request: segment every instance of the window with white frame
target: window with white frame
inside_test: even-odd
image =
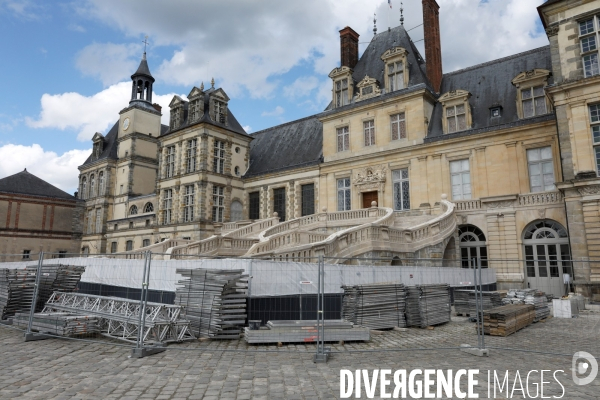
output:
[[[194,220],[194,212],[195,194],[195,190],[194,185],[185,186],[184,203],[184,222],[190,222]]]
[[[190,101],[189,106],[189,119],[190,123],[192,123],[198,120],[199,120],[202,115],[201,105],[203,105],[203,101],[201,104],[201,99],[198,99]]]
[[[225,103],[217,100],[214,100],[214,121],[217,122],[224,124],[226,123],[225,117],[226,105]]]
[[[338,202],[337,210],[342,211],[351,210],[351,193],[350,178],[345,178],[343,179],[337,179],[337,204]]]
[[[90,182],[89,195],[90,199],[91,197],[95,197],[95,176],[93,173],[90,177]]]
[[[225,143],[223,141],[215,140],[214,143],[214,149],[213,168],[213,172],[224,174],[225,147]]]
[[[186,173],[190,173],[195,171],[196,169],[197,144],[197,139],[192,139],[187,141],[186,158]]]
[[[600,175],[600,104],[589,105],[590,119],[591,129],[594,152],[596,160],[597,173]]]
[[[394,210],[409,210],[410,208],[409,176],[407,167],[406,169],[394,170],[392,171],[394,206]]]
[[[340,152],[349,150],[349,128],[350,127],[346,126],[345,127],[337,128],[337,151]]]
[[[349,97],[348,90],[349,92],[348,83],[348,78],[342,79],[335,82],[335,91],[336,107],[340,107],[349,104]]]
[[[468,158],[463,160],[451,161],[450,164],[451,181],[452,189],[452,196],[453,200],[464,200],[471,199],[471,189],[470,168]]]
[[[598,56],[599,28],[599,22],[598,17],[592,17],[590,18],[579,22],[579,39],[581,46],[581,52],[585,77],[588,77],[598,75],[600,71]]]
[[[213,203],[212,218],[213,222],[223,222],[224,218],[224,187],[220,186],[213,186]]]
[[[166,150],[166,167],[165,176],[168,178],[173,177],[175,172],[175,146],[169,146]]]
[[[367,146],[371,146],[375,145],[375,131],[374,120],[369,120],[371,121],[364,121],[363,123],[364,137],[364,145]]]
[[[530,188],[531,192],[551,191],[556,189],[555,186],[554,171],[551,146],[541,148],[531,149],[527,149],[527,155],[530,184]]]
[[[406,139],[406,130],[405,113],[399,113],[390,116],[391,128],[391,140]]]
[[[105,194],[105,187],[104,172],[100,172],[98,177],[99,183],[98,181],[99,190],[98,194],[101,196]]]
[[[521,96],[523,115],[524,118],[527,118],[535,116],[543,115],[547,113],[546,101],[545,97],[544,88],[542,85],[538,86],[523,89],[521,91]]]
[[[173,193],[172,189],[166,189],[163,193],[163,224],[170,224],[172,221],[172,211],[173,197]]]
[[[102,233],[102,209],[98,208],[97,210],[96,208],[95,225],[95,229],[96,233]]]
[[[387,65],[388,72],[388,76],[389,88],[390,92],[398,90],[404,89],[404,69],[403,62],[393,62]]]
[[[448,133],[460,132],[467,129],[466,112],[465,104],[458,104],[458,105],[446,107],[446,113]]]

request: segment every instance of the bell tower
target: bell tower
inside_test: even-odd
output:
[[[155,80],[151,74],[148,65],[146,57],[146,52],[144,52],[139,66],[136,72],[131,76],[132,82],[132,89],[130,105],[138,104],[146,106],[152,106],[152,87]]]

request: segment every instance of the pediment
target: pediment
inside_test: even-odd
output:
[[[513,85],[518,86],[520,83],[530,81],[541,79],[547,79],[551,74],[550,70],[542,69],[533,69],[531,70],[522,72],[519,74],[511,81]]]
[[[181,96],[175,95],[169,105],[170,109],[171,108],[177,107],[182,105],[187,102],[180,97]]]
[[[329,76],[330,78],[334,78],[343,75],[351,75],[353,72],[353,70],[347,66],[342,66],[340,67],[335,68],[330,72]]]
[[[230,100],[229,98],[223,89],[219,88],[210,93],[210,97],[216,97],[222,100],[223,101],[227,102]]]
[[[468,99],[471,95],[468,91],[460,89],[456,89],[445,93],[437,100],[440,102],[445,102],[450,100],[463,98],[463,100],[464,100]]]
[[[92,139],[93,142],[96,143],[94,142],[104,141],[104,137],[101,133],[97,132],[98,133],[95,133]]]
[[[188,95],[187,97],[191,100],[204,95],[204,92],[199,88],[194,86],[191,91]]]
[[[402,47],[398,46],[387,50],[387,51],[382,54],[381,59],[384,61],[391,58],[398,56],[399,57],[405,57],[408,53],[408,51]]]
[[[379,86],[379,82],[377,80],[366,75],[357,85],[357,87],[361,88],[367,86],[375,84],[378,86]]]

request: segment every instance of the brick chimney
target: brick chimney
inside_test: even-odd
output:
[[[440,36],[439,19],[439,6],[435,0],[422,0],[423,13],[424,39],[426,64],[427,76],[434,90],[439,93],[441,88],[442,74],[441,40]]]
[[[346,66],[353,69],[358,62],[359,49],[358,48],[359,38],[359,34],[349,27],[346,27],[340,31],[341,60],[341,66]]]

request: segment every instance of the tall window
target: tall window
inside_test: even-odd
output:
[[[81,181],[81,197],[82,199],[86,199],[87,197],[87,192],[86,194],[87,186],[87,181],[86,177],[83,177]]]
[[[142,247],[146,247],[150,246],[150,239],[144,239],[143,238]]]
[[[408,169],[401,169],[392,171],[394,206],[394,210],[410,210],[410,203],[409,180]]]
[[[286,192],[285,188],[278,188],[273,190],[273,194],[274,198],[273,199],[274,211],[277,212],[281,222],[285,221],[286,217]]]
[[[390,91],[394,91],[399,90],[404,88],[404,70],[402,61],[388,64],[388,80],[390,87]]]
[[[251,192],[253,193],[249,193],[249,219],[253,220],[257,220],[260,219],[260,192]]]
[[[184,222],[190,222],[194,220],[195,189],[193,185],[185,186],[184,203]]]
[[[104,176],[104,172],[100,172],[99,175],[98,180],[99,180],[98,184],[99,188],[98,195],[102,196],[103,195],[105,194],[105,185]]]
[[[200,98],[196,100],[190,101],[189,106],[190,123],[199,120],[202,114],[202,112],[200,108],[201,103]]]
[[[225,103],[215,100],[214,103],[214,109],[215,113],[214,117],[214,121],[217,122],[224,124],[226,123],[225,118],[225,111],[226,107]]]
[[[348,79],[342,79],[335,82],[335,91],[336,107],[340,107],[349,104],[348,85]]]
[[[365,146],[370,146],[375,145],[375,133],[374,120],[370,120],[372,121],[367,121],[363,122],[364,136],[364,142]]]
[[[467,129],[466,118],[466,113],[465,104],[458,104],[460,105],[450,106],[446,107],[446,115],[447,121],[448,133],[452,133],[462,131]]]
[[[315,213],[314,184],[307,184],[301,186],[301,202],[302,200],[301,209],[301,216],[311,215]]]
[[[462,200],[471,199],[471,183],[470,178],[469,159],[454,161],[450,162],[451,181],[452,189],[452,196],[453,200]]]
[[[220,186],[213,186],[213,211],[212,216],[213,222],[223,222],[224,216],[224,187]]]
[[[596,160],[597,172],[600,176],[600,104],[599,104],[589,106],[590,118],[592,138],[594,148],[594,152]]]
[[[132,251],[133,249],[133,242],[132,240],[128,240],[127,242],[126,240],[126,251]]]
[[[102,233],[102,209],[98,208],[100,209],[96,209],[95,224],[95,229],[96,233]]]
[[[153,212],[154,210],[153,204],[149,202],[150,203],[146,203],[146,205],[144,207],[144,213],[146,213]]]
[[[545,96],[544,90],[543,86],[535,86],[537,87],[532,87],[521,90],[521,96],[523,112],[523,117],[526,118],[546,114],[547,112]]]
[[[585,77],[588,77],[600,74],[600,71],[598,57],[598,24],[599,22],[596,16],[579,23],[579,31],[581,47],[581,51]]]
[[[87,229],[87,233],[89,234],[93,233],[93,221],[94,213],[93,211],[89,211],[88,214]]]
[[[95,197],[95,176],[93,173],[90,177],[90,189],[89,187],[90,196],[88,197]]]
[[[406,139],[406,132],[405,113],[401,113],[390,116],[391,126],[391,140]]]
[[[116,253],[117,251],[117,242],[111,242],[111,246],[110,251],[112,253]]]
[[[130,208],[129,213],[129,215],[137,215],[138,213],[138,209],[136,205],[132,205]]]
[[[343,179],[337,179],[337,210],[340,211],[351,210],[351,197],[350,178],[345,178]]]
[[[230,221],[232,222],[239,221],[243,219],[243,207],[242,203],[236,200],[235,200],[231,202],[230,215]]]
[[[170,224],[172,220],[172,189],[166,189],[168,190],[164,190],[164,198],[163,202],[164,206],[163,215],[163,223],[166,224]]]
[[[171,129],[175,129],[179,127],[181,123],[183,111],[183,108],[179,106],[172,109],[171,108],[170,119],[170,127]]]
[[[225,146],[225,144],[223,141],[215,140],[214,145],[213,171],[214,172],[222,174],[224,173]]]
[[[486,241],[485,235],[483,233],[480,229],[472,225],[461,225],[458,230],[459,240],[459,245],[461,253],[461,264],[462,268],[477,268],[480,260],[481,263],[481,268],[488,268],[488,263]]]
[[[345,127],[337,128],[337,151],[340,152],[349,150],[349,128],[350,127],[346,126]]]
[[[166,163],[166,177],[169,178],[174,176],[175,168],[175,146],[169,146],[168,148],[167,146]]]
[[[192,139],[187,141],[186,160],[186,173],[194,172],[196,169],[197,142],[197,139]]]
[[[555,187],[554,170],[552,156],[552,150],[550,146],[541,148],[527,150],[527,155],[530,183],[530,188],[531,192],[551,191],[556,189]]]

